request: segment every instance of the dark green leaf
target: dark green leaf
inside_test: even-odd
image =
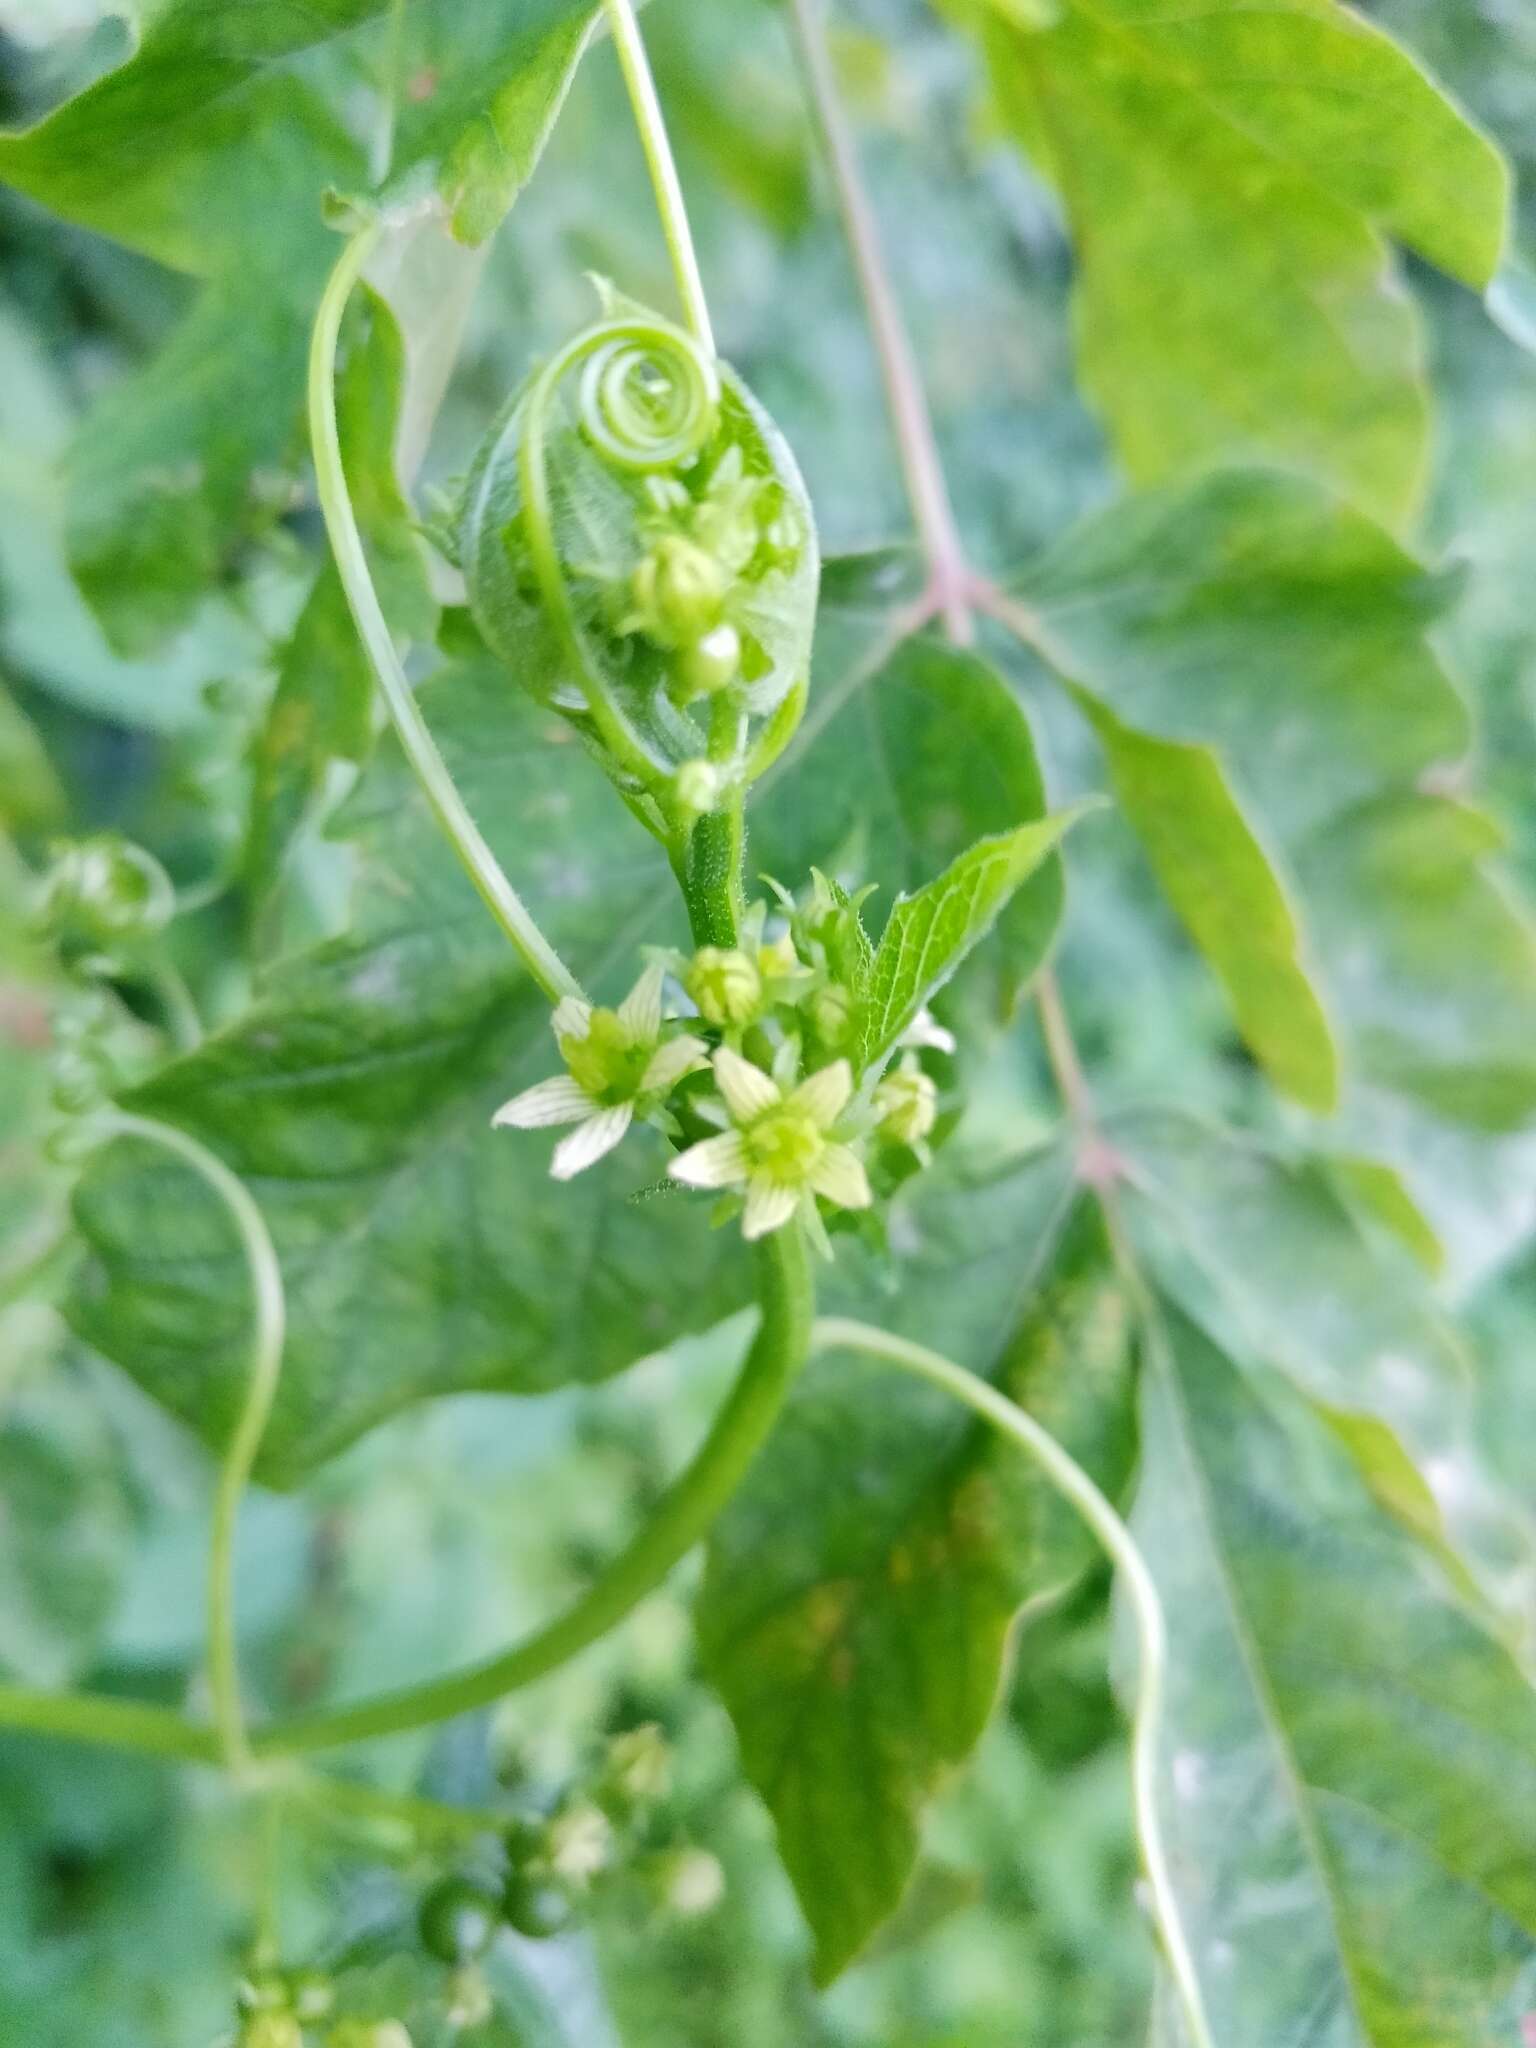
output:
[[[941,1781],[975,1744],[997,1697],[1009,1631],[1019,1606],[1072,1578],[1091,1547],[1075,1520],[1028,1466],[962,1411],[882,1369],[839,1355],[813,1366],[765,1455],[713,1536],[699,1617],[704,1664],[734,1717],[747,1773],[774,1814],[781,1851],[815,1935],[817,1979],[834,1978],[900,1904],[918,1857],[922,1813]],[[1127,1471],[1128,1306],[1109,1266],[1097,1210],[1081,1204],[1063,1224],[1060,1165],[1048,1163],[915,1219],[922,1250],[907,1271],[899,1322],[962,1355],[1027,1405],[1112,1487]]]
[[[1269,1408],[1195,1328],[1175,1317],[1160,1370],[1148,1375],[1137,1533],[1158,1581],[1170,1627],[1167,1824],[1174,1877],[1202,1970],[1214,2039],[1263,2047],[1310,2038],[1361,2048],[1477,2048],[1519,2039],[1536,1975],[1536,1870],[1528,1851],[1536,1819],[1536,1697],[1509,1655],[1470,1619],[1407,1536],[1383,1518],[1330,1434],[1291,1399]]]
[[[559,1065],[547,1011],[440,839],[423,802],[392,748],[381,755],[349,809],[363,871],[349,935],[276,968],[250,1013],[132,1096],[134,1108],[170,1119],[208,1141],[251,1185],[275,1234],[289,1287],[290,1339],[263,1472],[287,1483],[407,1402],[472,1386],[526,1392],[605,1377],[684,1329],[706,1325],[744,1298],[743,1269],[727,1236],[702,1245],[699,1216],[677,1197],[625,1201],[665,1163],[660,1140],[640,1132],[613,1161],[566,1186],[549,1181],[540,1140],[489,1128],[497,1103]],[[554,939],[581,974],[633,977],[636,943],[668,936],[666,871],[595,771],[488,661],[446,674],[424,691],[424,707],[467,797]],[[231,1227],[185,1170],[135,1144],[119,1143],[91,1167],[77,1195],[77,1214],[93,1253],[72,1310],[83,1334],[215,1442],[228,1432],[245,1374],[246,1283]]]
[[[1234,0],[1171,15],[1134,0],[1065,0],[1036,28],[989,11],[984,32],[1000,112],[1058,188],[1076,244],[1078,333],[1084,383],[1109,421],[1131,476],[1149,482],[1212,455],[1276,454],[1332,477],[1393,525],[1411,515],[1423,485],[1427,416],[1415,317],[1393,274],[1383,236],[1393,236],[1469,283],[1486,284],[1500,260],[1508,202],[1508,173],[1498,153],[1385,35],[1329,0],[1285,0],[1257,11]]]

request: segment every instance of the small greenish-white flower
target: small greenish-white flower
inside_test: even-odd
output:
[[[706,1064],[707,1046],[691,1034],[663,1037],[662,993],[665,968],[653,963],[617,1009],[596,1008],[576,997],[564,997],[553,1014],[552,1025],[567,1072],[534,1085],[503,1105],[493,1119],[494,1125],[530,1129],[572,1124],[577,1127],[556,1146],[550,1170],[556,1179],[567,1180],[605,1156],[622,1140],[635,1116],[658,1106],[682,1078]]]
[[[864,1166],[850,1147],[829,1135],[852,1096],[853,1080],[848,1060],[839,1060],[808,1077],[790,1091],[726,1046],[715,1052],[712,1066],[733,1127],[690,1148],[671,1163],[671,1175],[687,1185],[702,1188],[744,1187],[746,1195],[742,1234],[753,1241],[783,1226],[801,1205],[819,1195],[840,1208],[866,1208],[873,1199]]]
[[[937,1119],[938,1092],[935,1082],[913,1062],[903,1062],[902,1066],[882,1079],[875,1090],[873,1098],[879,1135],[893,1143],[908,1147],[918,1147],[930,1136]]]
[[[612,1863],[614,1849],[613,1829],[608,1817],[595,1805],[583,1803],[567,1809],[551,1822],[548,1833],[548,1862],[555,1875],[575,1889],[588,1889],[595,1878]]]

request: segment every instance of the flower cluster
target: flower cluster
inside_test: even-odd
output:
[[[906,1154],[926,1165],[938,1114],[938,1088],[916,1058],[919,1046],[953,1051],[953,1039],[924,1015],[892,1070],[861,1074],[857,1065],[858,1009],[851,987],[838,975],[858,906],[818,877],[806,910],[788,901],[788,928],[769,938],[762,903],[743,920],[738,945],[657,958],[615,1010],[567,997],[551,1019],[566,1071],[526,1089],[497,1111],[495,1124],[525,1129],[568,1124],[575,1127],[555,1148],[551,1171],[566,1180],[611,1152],[636,1120],[650,1122],[677,1146],[668,1174],[684,1187],[727,1192],[747,1240],[760,1239],[798,1215],[816,1242],[827,1248],[821,1207],[857,1213],[873,1205],[871,1166],[887,1155]],[[669,972],[690,1008],[669,1016],[664,999]],[[888,1169],[887,1187],[912,1167]]]
[[[740,592],[774,569],[793,567],[802,546],[788,498],[776,478],[748,474],[740,445],[730,444],[696,496],[678,476],[651,476],[646,483],[647,506],[642,529],[647,548],[617,596],[615,630],[622,636],[640,634],[673,657],[671,691],[679,705],[723,691],[761,671],[766,660],[741,619],[732,617]]]

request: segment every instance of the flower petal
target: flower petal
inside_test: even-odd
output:
[[[695,1144],[672,1161],[669,1170],[671,1177],[687,1185],[702,1188],[718,1188],[744,1181],[749,1170],[743,1143],[739,1133],[730,1131]]]
[[[703,1041],[695,1036],[685,1034],[660,1044],[650,1059],[641,1081],[641,1093],[668,1092],[687,1074],[708,1065],[707,1047]]]
[[[624,1103],[597,1111],[556,1146],[551,1165],[551,1175],[558,1180],[568,1180],[600,1159],[617,1146],[627,1132],[633,1117],[633,1104]]]
[[[794,1213],[800,1198],[800,1190],[757,1177],[750,1183],[742,1225],[743,1235],[749,1241],[758,1239],[780,1228]]]
[[[845,1145],[833,1143],[827,1144],[808,1175],[811,1188],[835,1205],[847,1209],[861,1209],[871,1205],[872,1193],[864,1166],[853,1151]]]
[[[714,1055],[713,1065],[716,1080],[734,1120],[739,1124],[747,1124],[777,1106],[782,1098],[779,1088],[772,1079],[728,1047],[721,1047]]]
[[[592,1005],[580,997],[566,996],[556,1006],[551,1021],[556,1039],[584,1039],[588,1034],[592,1013]]]
[[[841,1059],[815,1073],[802,1082],[789,1099],[794,1107],[805,1112],[823,1130],[831,1126],[846,1106],[854,1088],[850,1063],[845,1059]]]
[[[644,971],[629,994],[618,1007],[618,1017],[630,1033],[634,1044],[651,1044],[659,1037],[662,1020],[662,994],[666,967],[654,961]]]
[[[958,1049],[956,1039],[950,1031],[938,1023],[927,1009],[921,1009],[898,1043],[904,1047],[933,1049],[951,1055]]]
[[[508,1101],[494,1114],[493,1126],[531,1129],[578,1122],[592,1113],[593,1103],[570,1075],[561,1074],[533,1086]]]

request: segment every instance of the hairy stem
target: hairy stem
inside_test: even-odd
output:
[[[694,944],[729,948],[735,946],[743,907],[742,873],[745,847],[745,828],[741,793],[736,791],[723,807],[700,818],[689,835],[682,880]]]
[[[686,207],[664,119],[633,6],[632,0],[604,0],[605,10],[648,165],[688,330],[709,356],[716,354],[711,322]]]
[[[1132,1734],[1133,1801],[1137,1832],[1158,1932],[1187,2023],[1192,2048],[1214,2048],[1200,1988],[1168,1867],[1157,1803],[1160,1741],[1167,1659],[1165,1622],[1157,1590],[1139,1547],[1111,1503],[1066,1450],[1025,1411],[986,1382],[936,1352],[874,1327],[842,1318],[823,1318],[814,1325],[812,1350],[847,1349],[883,1359],[953,1395],[1025,1452],[1081,1517],[1112,1560],[1128,1594],[1138,1633],[1140,1664]]]
[[[216,1154],[178,1128],[132,1115],[114,1114],[107,1128],[114,1135],[145,1141],[175,1156],[198,1174],[223,1204],[237,1228],[248,1265],[253,1308],[251,1364],[243,1400],[220,1465],[214,1501],[209,1561],[207,1670],[218,1749],[225,1764],[236,1775],[249,1769],[252,1753],[241,1700],[233,1577],[234,1550],[239,1510],[270,1416],[280,1376],[285,1330],[285,1300],[281,1269],[265,1220],[246,1187]]]
[[[368,226],[348,243],[332,274],[318,310],[311,347],[308,396],[311,439],[322,511],[349,608],[376,676],[399,742],[440,826],[486,904],[542,990],[553,1001],[582,991],[515,891],[469,813],[424,720],[398,654],[373,581],[347,485],[337,423],[335,373],[340,326],[347,303],[379,238],[377,226]]]
[[[650,1520],[584,1595],[560,1617],[499,1657],[440,1679],[359,1704],[273,1724],[254,1737],[257,1755],[270,1756],[335,1747],[433,1723],[491,1703],[547,1674],[605,1635],[663,1580],[678,1561],[700,1540],[733,1495],[779,1414],[787,1389],[807,1354],[814,1303],[810,1263],[797,1226],[790,1225],[765,1242],[760,1253],[762,1318],[733,1391],[694,1460],[666,1493]]]
[[[825,35],[825,0],[788,0],[812,106],[829,161],[838,203],[884,380],[909,502],[918,528],[933,596],[952,640],[965,645],[971,637],[968,596],[971,579],[916,358],[885,263],[877,220],[861,175],[854,140],[841,104]]]

